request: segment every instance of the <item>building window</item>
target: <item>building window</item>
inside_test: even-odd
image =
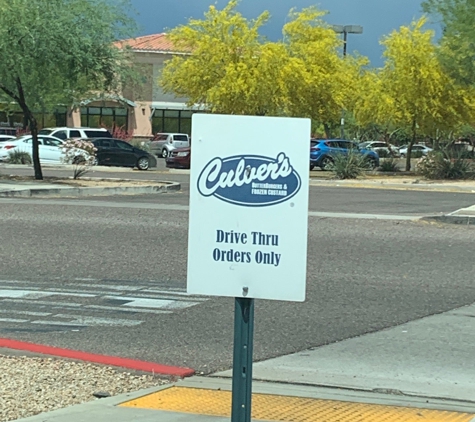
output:
[[[42,113],[35,111],[35,115],[37,119],[39,129],[47,127],[57,127],[66,126],[67,118],[67,107],[57,107],[54,111],[50,112],[44,112]],[[15,127],[23,128],[24,122],[24,115],[22,111],[12,111],[8,112],[0,112],[0,126]]]
[[[155,109],[152,119],[152,131],[154,134],[159,133],[185,133],[191,135],[191,115],[198,111],[184,110],[171,110]]]
[[[81,107],[81,126],[100,128],[99,127],[113,128],[114,126],[123,128],[128,131],[128,109],[116,107]]]

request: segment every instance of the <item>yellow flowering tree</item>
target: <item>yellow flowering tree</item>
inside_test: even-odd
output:
[[[384,53],[385,61],[384,68],[372,75],[367,75],[365,92],[357,103],[356,116],[364,122],[371,117],[375,122],[381,124],[392,124],[407,130],[411,134],[406,161],[406,171],[410,170],[411,150],[419,135],[433,136],[437,131],[455,127],[470,118],[473,110],[465,91],[461,90],[444,70],[438,60],[437,49],[433,42],[434,32],[423,28],[426,19],[422,18],[408,26],[404,26],[383,39],[382,44],[386,49]]]
[[[203,20],[190,20],[188,25],[178,27],[172,30],[169,37],[176,48],[191,54],[177,55],[167,63],[161,76],[161,84],[165,91],[189,99],[189,104],[204,104],[211,112],[233,114],[272,115],[282,114],[286,106],[287,96],[285,78],[296,78],[294,70],[295,62],[290,60],[285,46],[281,43],[264,42],[259,35],[259,29],[269,18],[268,12],[264,12],[257,19],[249,21],[236,11],[238,0],[232,0],[221,12],[212,5]]]
[[[314,121],[322,123],[328,136],[330,128],[340,121],[342,109],[352,110],[358,95],[360,85],[361,67],[368,63],[367,58],[348,55],[343,59],[340,49],[342,42],[337,33],[322,18],[328,13],[320,10],[315,7],[311,7],[298,12],[292,11],[290,15],[291,21],[284,26],[284,38],[288,43],[289,56],[298,59],[299,65],[299,78],[290,90],[292,94],[289,109],[289,114],[310,117]]]

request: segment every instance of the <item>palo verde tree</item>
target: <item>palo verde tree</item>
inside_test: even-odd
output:
[[[289,114],[308,117],[324,125],[327,136],[331,136],[329,131],[331,126],[339,125],[342,109],[351,110],[355,100],[358,96],[361,67],[368,62],[366,58],[349,55],[343,58],[340,49],[342,43],[337,34],[322,18],[328,13],[315,7],[310,7],[299,12],[292,10],[289,15],[290,20],[284,27],[283,31],[290,58],[299,60],[294,67],[299,77],[292,81],[294,85],[289,88],[290,95]]]
[[[374,90],[367,106],[373,107],[373,115],[376,119],[385,115],[391,115],[392,123],[397,126],[408,131],[411,137],[409,142],[406,166],[406,171],[410,170],[411,149],[420,134],[428,135],[438,128],[445,128],[456,125],[469,118],[471,107],[467,97],[444,70],[438,59],[437,48],[433,42],[434,32],[423,28],[427,18],[422,18],[408,26],[402,26],[399,31],[394,31],[381,42],[386,49],[384,53],[385,63],[383,68],[371,83]]]
[[[175,28],[171,31],[169,36],[175,48],[189,54],[177,55],[167,63],[161,76],[160,82],[165,91],[181,97],[187,97],[190,104],[203,104],[209,111],[219,113],[259,115],[281,115],[285,113],[289,99],[289,86],[299,78],[300,65],[298,60],[289,56],[288,51],[284,44],[264,41],[259,34],[259,29],[268,21],[269,15],[267,11],[254,20],[248,20],[235,10],[239,1],[233,0],[222,10],[217,10],[214,6],[210,7],[203,20],[190,20],[188,25]]]
[[[475,86],[475,0],[425,0],[422,4],[424,11],[433,15],[436,19],[440,20],[443,32],[439,42],[440,46],[439,55],[444,68],[448,70],[452,77],[456,79],[459,84],[466,86]]]
[[[33,137],[33,157],[35,179],[43,179],[38,152],[38,130],[37,113],[51,108],[60,103],[69,102],[72,98],[92,92],[114,91],[120,89],[122,75],[130,70],[127,53],[112,44],[119,38],[129,36],[134,27],[133,21],[128,17],[127,2],[111,2],[106,0],[0,0],[0,90],[20,107]]]

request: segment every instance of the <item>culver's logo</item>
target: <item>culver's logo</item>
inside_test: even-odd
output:
[[[276,158],[254,155],[242,155],[223,158],[216,157],[205,166],[198,179],[197,185],[199,193],[206,197],[212,196],[233,204],[253,207],[274,205],[285,201],[293,197],[299,190],[301,186],[301,179],[299,175],[293,168],[288,157],[283,152],[278,154]]]

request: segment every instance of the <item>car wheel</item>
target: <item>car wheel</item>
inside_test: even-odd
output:
[[[94,157],[92,163],[93,166],[95,166],[99,165],[99,161],[97,157]]]
[[[372,157],[368,157],[368,159],[367,160],[369,169],[374,170],[377,166],[377,161],[376,159]]]
[[[328,170],[329,168],[333,163],[333,159],[332,159],[329,157],[324,157],[321,162],[320,166],[323,171]]]
[[[137,162],[137,168],[140,170],[147,170],[149,167],[149,159],[146,157],[141,157]]]
[[[402,153],[400,154],[400,158],[405,158],[406,156],[406,154]]]
[[[314,165],[310,164],[310,171],[311,171],[316,167]]]
[[[162,158],[167,158],[169,154],[168,150],[165,148],[163,148],[161,154]]]

